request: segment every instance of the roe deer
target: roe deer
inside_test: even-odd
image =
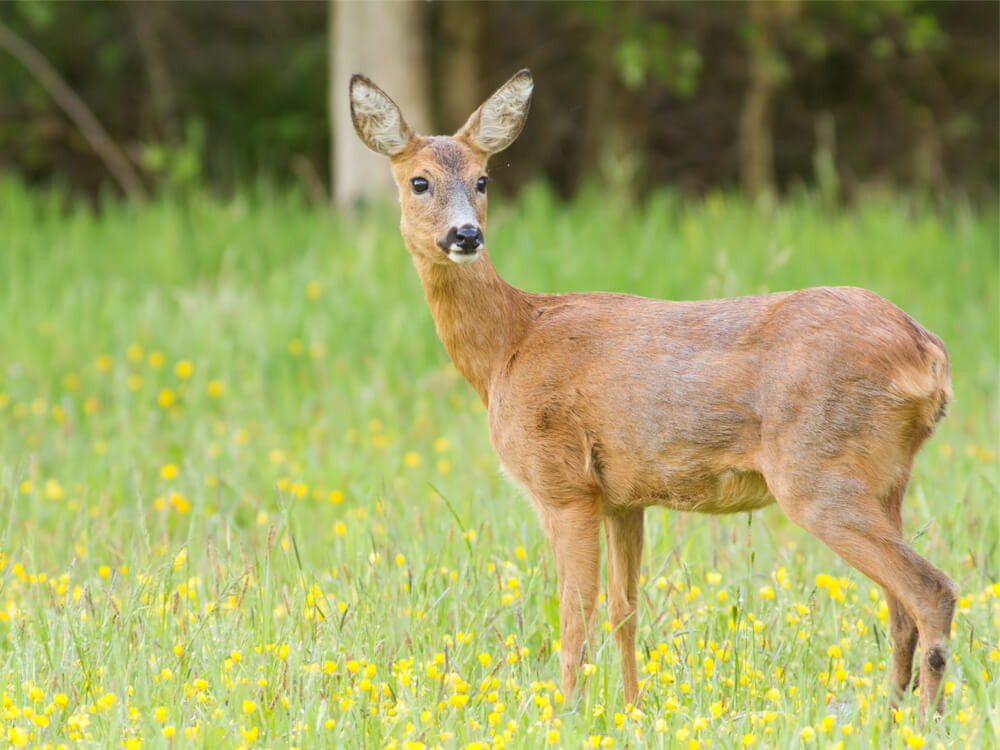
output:
[[[593,626],[599,586],[601,525],[607,542],[609,615],[620,656],[625,702],[635,704],[638,698],[635,638],[644,509],[653,505],[709,513],[748,511],[773,503],[885,590],[893,641],[890,694],[894,705],[910,685],[915,647],[920,643],[920,712],[942,708],[940,685],[946,663],[956,589],[952,580],[909,547],[902,536],[901,507],[914,455],[944,413],[950,394],[949,361],[942,341],[880,295],[858,288],[815,288],[740,298],[678,302],[609,293],[535,294],[515,288],[501,278],[489,260],[484,239],[488,158],[513,143],[525,122],[534,83],[528,70],[521,70],[489,97],[453,136],[423,137],[410,129],[395,103],[365,76],[354,75],[350,88],[352,120],[358,135],[369,148],[388,157],[399,191],[402,235],[417,270],[440,337],[453,362],[487,406],[491,440],[503,466],[530,494],[554,553],[558,583],[563,691],[571,695]]]

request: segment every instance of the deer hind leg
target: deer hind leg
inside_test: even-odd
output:
[[[926,716],[931,705],[938,713],[942,709],[941,678],[947,662],[952,614],[956,600],[955,585],[951,579],[918,554],[903,539],[898,524],[893,520],[892,495],[901,492],[897,489],[885,496],[857,491],[861,483],[850,477],[818,476],[809,481],[809,491],[803,493],[783,492],[775,498],[791,519],[815,535],[851,565],[882,586],[896,610],[892,625],[895,651],[893,656],[892,675],[895,688],[908,684],[912,666],[912,623],[916,629],[921,652],[920,677],[920,714]]]
[[[916,624],[901,602],[886,589],[884,589],[888,609],[892,647],[892,653],[890,677],[890,706],[896,708],[911,685],[913,660],[918,638],[918,630]]]
[[[637,666],[635,652],[635,642],[637,623],[638,583],[643,543],[643,512],[641,508],[605,517],[604,521],[607,545],[608,565],[608,602],[610,622],[620,657],[625,703],[636,705],[638,698]]]
[[[919,680],[913,682],[913,659],[918,639],[918,631],[916,623],[900,600],[895,597],[888,589],[883,589],[887,603],[892,649],[889,696],[891,708],[897,708],[911,686],[915,687]],[[902,537],[901,503],[906,490],[907,480],[902,480],[887,496],[886,508],[889,520],[896,532]]]
[[[589,502],[581,505],[565,505],[543,511],[543,522],[553,548],[557,573],[560,620],[561,664],[563,693],[568,697],[575,689],[579,668],[585,657],[588,638],[592,637],[599,589],[600,557],[600,516],[597,505]]]

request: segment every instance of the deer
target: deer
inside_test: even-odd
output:
[[[502,467],[530,496],[554,556],[558,591],[561,684],[567,698],[573,694],[593,636],[600,585],[602,527],[606,550],[608,615],[620,661],[624,702],[636,706],[640,698],[635,648],[645,509],[656,506],[715,515],[750,511],[772,504],[884,590],[892,649],[888,703],[895,708],[911,686],[915,651],[919,643],[919,716],[943,712],[942,677],[948,658],[957,585],[905,542],[901,508],[916,453],[943,416],[951,396],[950,365],[943,341],[885,298],[859,287],[820,287],[724,299],[673,301],[607,292],[532,293],[505,282],[490,261],[485,239],[489,158],[507,148],[522,132],[535,83],[525,68],[497,89],[452,136],[423,136],[412,130],[391,98],[363,74],[353,75],[349,86],[352,123],[362,143],[388,158],[399,196],[401,234],[421,282],[439,336],[452,362],[486,406],[490,439]]]

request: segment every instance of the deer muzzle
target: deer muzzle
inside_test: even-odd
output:
[[[484,242],[483,232],[479,227],[473,224],[465,224],[459,227],[452,227],[443,239],[437,243],[453,262],[460,263],[471,262],[477,258]]]

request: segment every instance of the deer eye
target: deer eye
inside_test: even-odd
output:
[[[429,187],[429,183],[427,179],[422,177],[416,177],[411,179],[411,185],[413,192],[418,194],[426,192]]]
[[[485,176],[479,178],[476,184],[476,188],[479,193],[486,193],[487,185],[489,178]]]

